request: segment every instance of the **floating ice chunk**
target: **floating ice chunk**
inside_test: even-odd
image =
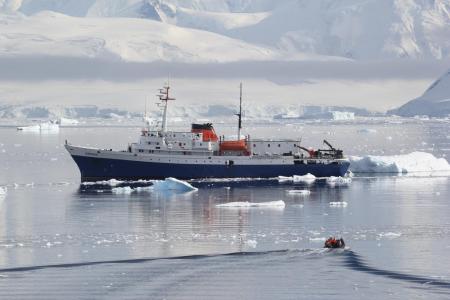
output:
[[[120,187],[112,188],[112,193],[117,194],[130,194],[135,190],[129,186],[124,186],[126,187]]]
[[[354,156],[349,157],[351,165],[350,166],[351,171],[355,173],[392,173],[396,174],[417,173],[427,173],[424,175],[430,175],[433,173],[450,173],[450,166],[446,159],[442,158],[438,158],[429,153],[423,152],[413,152],[409,154],[389,156],[366,156],[362,157]]]
[[[344,201],[340,202],[330,202],[329,205],[331,207],[347,207],[348,203]]]
[[[162,181],[155,181],[153,184],[153,188],[158,191],[165,190],[179,191],[184,192],[192,191],[196,191],[199,190],[187,182],[170,177]]]
[[[279,176],[278,177],[278,181],[280,182],[284,182],[293,181],[293,177]]]
[[[138,193],[141,192],[149,192],[153,190],[154,189],[153,186],[146,186],[142,187],[137,187],[133,189],[133,191]]]
[[[233,208],[237,207],[246,208],[284,208],[286,203],[282,200],[277,200],[279,201],[261,202],[232,202],[221,204],[216,205],[216,207],[223,208]]]
[[[83,182],[80,184],[86,186],[95,185],[101,185],[116,186],[120,184],[124,183],[124,181],[122,181],[114,179],[110,179],[110,180],[103,181],[89,182]]]
[[[127,194],[145,192],[149,192],[153,190],[153,186],[140,187],[132,188],[129,186],[125,186],[123,187],[116,187],[111,189],[111,192],[115,194]]]
[[[379,236],[381,238],[391,239],[395,239],[401,236],[402,234],[403,233],[387,232],[385,233],[380,233]]]
[[[326,180],[327,184],[332,186],[341,185],[347,185],[351,183],[352,181],[353,180],[349,177],[340,177],[330,176],[332,177],[327,177]]]
[[[306,175],[299,176],[301,175],[296,175],[289,177],[283,176],[279,176],[278,179],[279,182],[286,182],[290,181],[295,182],[299,182],[312,183],[316,180],[316,176],[313,175],[309,173],[306,174]]]
[[[257,244],[257,241],[255,240],[247,240],[246,243],[247,246],[252,248],[256,248]]]
[[[289,194],[295,195],[299,195],[306,196],[311,194],[312,193],[308,190],[301,190],[295,189],[293,190],[287,190],[286,192]]]
[[[7,187],[0,187],[0,196],[1,196],[4,195],[2,196],[6,195],[7,191]]]

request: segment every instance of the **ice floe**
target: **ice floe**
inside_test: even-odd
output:
[[[278,181],[281,182],[299,182],[312,183],[316,180],[316,176],[313,175],[309,173],[305,174],[307,175],[301,175],[303,176],[298,175],[290,176],[292,177],[280,176],[278,177]]]
[[[243,202],[232,202],[221,204],[216,205],[216,207],[223,208],[275,208],[284,208],[286,203],[282,200],[277,200],[279,201],[259,202],[247,202],[249,201]]]
[[[154,181],[153,185],[154,191],[167,190],[184,192],[193,191],[197,191],[198,189],[187,182],[185,181],[179,180],[175,178],[169,177],[162,181]]]
[[[348,203],[344,201],[340,202],[330,202],[329,205],[331,207],[347,207]]]
[[[298,195],[307,196],[311,194],[312,193],[308,190],[303,190],[295,189],[293,190],[287,190],[286,192],[289,194],[294,195]]]
[[[423,173],[426,175],[430,175],[433,173],[446,173],[450,174],[450,166],[446,159],[442,158],[436,158],[433,154],[424,152],[414,152],[402,155],[386,156],[373,156],[369,155],[364,157],[354,156],[349,156],[350,164],[350,170],[355,173],[392,173],[396,174],[419,173]]]

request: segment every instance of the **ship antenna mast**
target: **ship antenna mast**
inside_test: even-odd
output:
[[[240,140],[242,125],[242,81],[240,84],[240,100],[239,109],[239,113],[238,113],[234,115],[238,116],[238,131],[237,140]]]
[[[159,94],[157,95],[162,103],[163,105],[163,114],[162,119],[161,132],[166,132],[167,126],[167,117],[168,101],[171,100],[175,100],[175,98],[171,98],[169,95],[170,86],[169,87],[169,83],[159,90]]]

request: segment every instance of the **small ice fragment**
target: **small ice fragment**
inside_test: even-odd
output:
[[[127,186],[123,187],[112,188],[112,190],[111,190],[113,194],[130,194],[134,191],[133,190],[130,186]]]
[[[347,185],[351,183],[352,181],[353,180],[349,177],[340,177],[330,176],[332,177],[327,177],[326,180],[327,184],[334,186],[337,185]]]
[[[312,183],[316,180],[316,176],[313,175],[309,173],[305,174],[307,175],[295,175],[290,177],[282,176],[278,176],[278,181],[281,182],[288,182],[286,181],[299,182]]]
[[[331,207],[347,207],[348,203],[344,201],[340,202],[330,202],[329,205]]]
[[[247,240],[246,243],[247,246],[252,248],[256,248],[257,244],[257,241],[255,240]]]
[[[401,236],[402,234],[403,233],[387,232],[385,233],[381,233],[380,232],[379,237],[383,238],[383,237],[387,239],[395,239]]]
[[[223,208],[231,208],[235,207],[248,208],[269,208],[273,207],[274,208],[284,208],[286,203],[282,200],[277,200],[279,201],[261,202],[232,202],[221,204],[216,205],[216,207]]]
[[[287,190],[286,192],[289,194],[294,195],[298,195],[307,196],[311,194],[312,193],[308,190],[303,190],[295,189],[293,190]]]
[[[89,182],[82,182],[81,185],[89,186],[90,185],[105,185],[112,186],[110,187],[116,186],[124,182],[125,181],[122,181],[114,179],[110,179],[110,180],[103,181]]]

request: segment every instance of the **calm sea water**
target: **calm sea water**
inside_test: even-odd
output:
[[[0,128],[0,186],[8,186],[8,194],[0,202],[0,299],[313,299],[450,299],[450,177],[374,176],[355,177],[350,185],[331,186],[321,179],[310,186],[304,183],[283,183],[273,180],[231,182],[221,181],[193,182],[200,189],[195,193],[144,192],[127,195],[111,193],[110,186],[80,186],[78,169],[63,148],[64,139],[79,144],[120,149],[138,138],[139,128],[62,128],[58,134],[27,134],[8,128]],[[256,126],[248,131],[254,137],[302,137],[305,145],[319,146],[323,137],[354,155],[374,154],[389,155],[421,151],[433,153],[437,157],[450,156],[450,125],[444,122],[418,121],[403,123],[386,121],[365,123],[284,125],[267,127]],[[284,208],[223,208],[216,205],[233,201],[267,202],[281,200],[287,204]],[[324,239],[332,235],[344,236],[349,250],[327,251],[322,249]],[[291,194],[286,191],[305,188],[312,192],[309,196]],[[217,128],[223,134],[234,134],[231,127]],[[332,207],[329,202],[347,202],[347,207]]]

